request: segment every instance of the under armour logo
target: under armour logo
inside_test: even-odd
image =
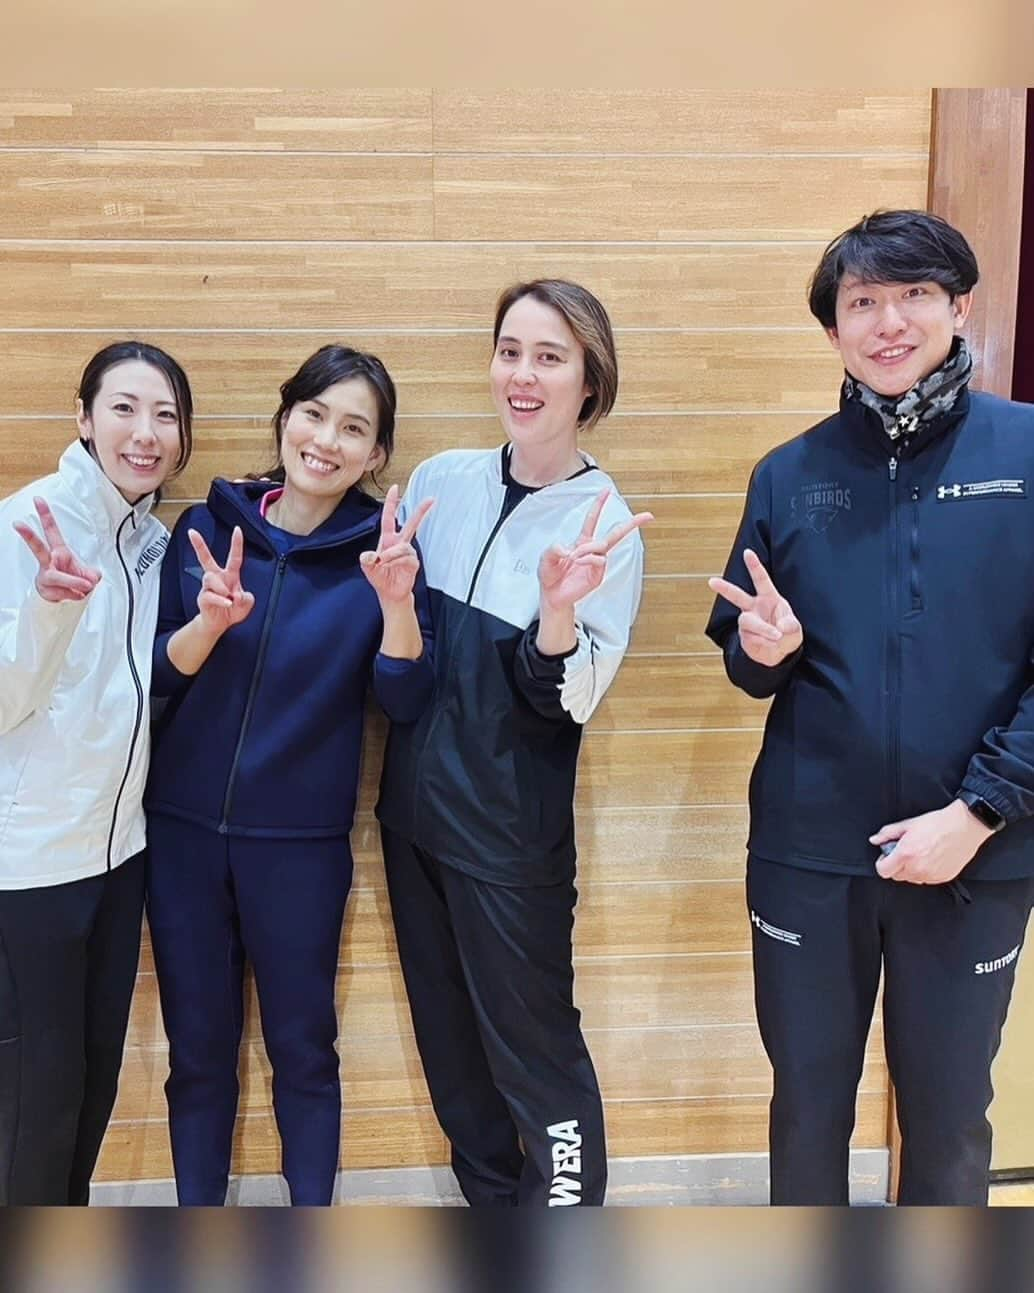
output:
[[[940,502],[948,498],[961,498],[962,494],[962,486],[958,484],[948,486],[937,486],[937,497]]]

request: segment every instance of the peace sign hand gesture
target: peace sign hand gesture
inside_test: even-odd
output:
[[[220,636],[227,630],[247,618],[254,606],[254,595],[243,588],[239,579],[243,558],[243,535],[239,526],[235,526],[232,533],[229,551],[225,567],[219,567],[200,533],[193,529],[188,529],[188,537],[203,569],[202,586],[197,601],[199,617],[205,629],[214,636]]]
[[[420,563],[413,541],[420,524],[434,505],[434,499],[424,500],[399,532],[395,526],[399,503],[399,488],[397,484],[389,488],[382,511],[379,541],[376,550],[363,552],[360,557],[361,567],[383,607],[404,602],[411,596]]]
[[[607,554],[631,532],[654,520],[652,513],[646,512],[637,514],[600,539],[595,538],[596,527],[610,493],[609,489],[601,492],[590,510],[574,546],[553,545],[544,552],[539,562],[538,572],[543,608],[554,611],[573,606],[600,585],[606,572]]]
[[[723,578],[710,578],[708,582],[710,589],[740,609],[738,628],[742,648],[747,656],[758,663],[772,667],[796,651],[803,644],[803,630],[788,601],[780,595],[768,573],[755,553],[749,549],[744,549],[744,561],[755,592],[751,595]]]
[[[51,603],[85,600],[101,580],[101,572],[84,565],[67,545],[49,506],[43,498],[35,497],[33,501],[42,527],[44,538],[40,538],[32,526],[23,522],[15,522],[13,527],[35,556],[39,566],[35,582],[40,597]]]

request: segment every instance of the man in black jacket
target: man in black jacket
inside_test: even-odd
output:
[[[990,1067],[999,1043],[1034,888],[1034,408],[968,390],[971,360],[961,336],[979,269],[961,233],[924,211],[884,211],[866,218],[829,244],[810,284],[809,306],[840,353],[846,370],[838,413],[770,453],[754,468],[742,523],[706,631],[723,650],[729,679],[753,696],[773,698],[752,780],[747,894],[752,924],[756,1006],[762,1038],[775,1072],[770,1124],[772,1203],[832,1204],[848,1202],[848,1151],[867,1036],[883,968],[885,1042],[902,1135],[900,1203],[984,1204],[990,1163]]]

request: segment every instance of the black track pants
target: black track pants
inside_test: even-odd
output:
[[[90,1179],[114,1103],[139,955],[145,861],[141,853],[106,874],[55,886],[0,891],[0,1205],[88,1204]]]
[[[436,1114],[453,1147],[452,1166],[468,1203],[488,1206],[602,1204],[606,1185],[606,1151],[601,1097],[574,1003],[571,939],[576,892],[573,884],[520,888],[485,883],[436,861],[386,829],[382,834],[391,905],[416,1038]]]
[[[746,897],[752,920],[756,1009],[763,1041],[775,1074],[770,1121],[771,1199],[774,1204],[844,1204],[848,1202],[848,1150],[855,1119],[856,1095],[882,967],[884,974],[884,1034],[890,1075],[896,1090],[902,1147],[900,1204],[986,1204],[992,1133],[986,1115],[993,1094],[989,1072],[1000,1041],[1034,890],[1034,880],[964,882],[971,901],[963,902],[945,886],[921,886],[869,877],[840,876],[749,859]]]

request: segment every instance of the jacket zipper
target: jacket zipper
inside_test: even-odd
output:
[[[517,509],[515,507],[506,512],[506,502],[505,496],[500,513],[483,547],[474,570],[465,603],[468,607],[472,601],[476,584],[490,548],[502,526],[508,518]]]
[[[277,566],[269,602],[263,623],[255,666],[225,792],[221,821],[218,829],[221,834],[228,834],[228,824],[239,765],[267,652],[273,621],[280,595],[288,558],[281,554],[277,560]]]
[[[900,552],[896,480],[897,480],[899,460],[896,455],[890,458],[888,466],[889,471],[892,545],[891,549],[890,614],[888,645],[888,684],[887,707],[889,771],[888,802],[888,822],[898,817],[900,764],[900,671],[899,604]]]
[[[412,806],[412,818],[415,830],[417,823],[417,805],[419,798],[418,791],[422,778],[421,769],[441,713],[441,700],[436,700],[434,712],[428,722],[423,745],[417,758],[411,789],[413,795]],[[464,605],[470,607],[478,578],[493,542],[508,517],[517,508],[511,508],[509,514],[506,509],[505,493],[499,514],[479,555],[471,579]],[[451,669],[454,648],[450,647],[449,655],[443,665],[441,677],[446,677]]]
[[[910,577],[911,607],[914,612],[922,610],[922,600],[920,584],[919,557],[919,509],[920,491],[918,486],[912,485],[910,492],[910,498],[912,503],[911,524],[911,546]]]
[[[131,512],[123,519],[116,532],[116,552],[125,577],[128,596],[128,607],[126,627],[126,642],[128,662],[137,696],[137,709],[126,764],[115,800],[108,840],[106,871],[112,870],[112,850],[120,804],[128,778],[142,721],[144,700],[143,690],[134,657],[132,636],[134,607],[135,603],[130,573],[123,557],[120,540],[127,522],[132,521],[135,530],[135,515]]]

